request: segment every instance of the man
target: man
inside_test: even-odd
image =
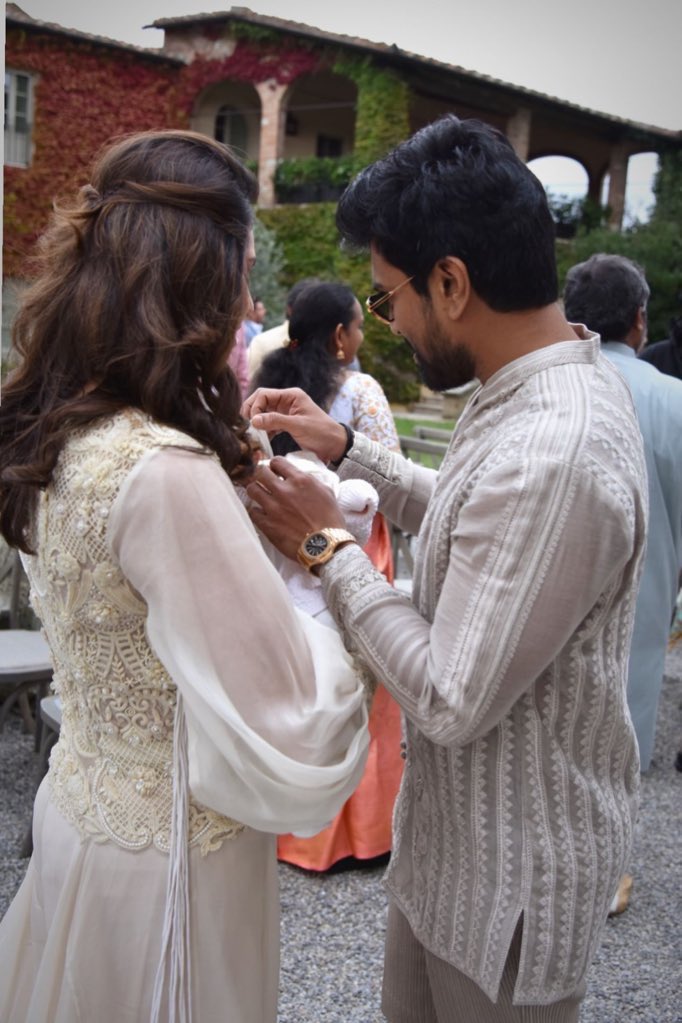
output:
[[[639,776],[636,743],[625,702],[625,677],[637,579],[646,526],[646,483],[641,444],[627,387],[599,350],[598,338],[567,323],[557,303],[554,228],[543,189],[501,133],[479,122],[446,115],[357,176],[340,200],[336,221],[346,243],[369,247],[375,288],[368,307],[409,344],[428,387],[444,390],[476,377],[482,382],[463,412],[438,475],[332,422],[299,391],[257,391],[244,406],[257,428],[286,430],[348,477],[366,478],[380,491],[383,512],[418,539],[411,600],[386,584],[348,533],[334,500],[277,458],[249,485],[253,519],[284,553],[302,560],[318,573],[330,608],[347,640],[403,706],[407,765],[394,816],[394,849],[386,877],[390,898],[382,1005],[390,1023],[478,1020],[576,1021],[586,975],[630,848]],[[613,445],[614,426],[623,440]]]
[[[563,298],[567,317],[600,333],[604,355],[621,371],[631,391],[643,439],[648,479],[650,515],[646,552],[637,602],[628,676],[628,702],[638,740],[641,771],[649,769],[653,749],[657,709],[664,673],[666,650],[682,564],[682,459],[679,451],[682,438],[682,382],[635,357],[646,343],[649,289],[642,267],[619,255],[598,254],[568,270]]]
[[[254,338],[263,331],[263,325],[267,310],[263,302],[259,297],[253,298],[252,307],[242,325],[244,330],[244,338],[247,349],[249,348]]]
[[[661,372],[682,380],[682,315],[672,320],[670,327],[670,337],[664,340],[647,345],[639,354],[640,358],[652,364]]]
[[[317,278],[302,278],[294,284],[288,293],[286,301],[285,320],[280,324],[266,331],[259,333],[248,346],[247,355],[249,380],[253,382],[264,358],[273,351],[283,346],[289,339],[289,320],[294,302],[310,284],[317,283]]]

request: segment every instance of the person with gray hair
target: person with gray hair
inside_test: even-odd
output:
[[[628,338],[633,330],[637,332],[636,352],[647,342],[647,307],[650,291],[642,266],[622,256],[600,253],[568,270],[564,292],[564,306],[568,319],[573,322],[583,323],[600,335],[602,342],[621,342],[633,347]],[[609,354],[610,349],[604,349],[605,354]]]
[[[679,453],[682,434],[682,382],[635,357],[646,342],[647,322],[646,306],[650,291],[642,267],[619,255],[597,254],[568,270],[564,291],[564,307],[567,318],[574,323],[582,323],[600,334],[604,354],[619,369],[630,389],[643,439],[648,478],[650,513],[647,546],[637,603],[629,664],[627,698],[639,746],[641,771],[647,771],[652,763],[657,707],[663,680],[666,649],[678,591],[682,556],[682,460]],[[621,884],[619,912],[627,906],[630,880]]]

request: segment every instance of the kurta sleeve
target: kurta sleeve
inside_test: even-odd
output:
[[[633,555],[633,534],[619,498],[591,475],[560,461],[508,462],[490,470],[476,485],[457,519],[447,569],[433,621],[429,622],[368,570],[358,549],[344,548],[320,572],[330,608],[366,660],[417,727],[435,743],[466,745],[495,727],[519,697],[533,685],[582,622],[616,583],[625,564]]]
[[[316,833],[336,814],[362,777],[368,742],[365,690],[337,633],[293,609],[284,585],[265,554],[233,486],[215,459],[200,453],[169,447],[146,454],[123,484],[110,516],[109,539],[126,577],[147,604],[149,643],[182,694],[188,729],[190,788],[198,801],[253,828],[273,832]]]
[[[338,473],[341,479],[358,478],[368,480],[380,495],[380,511],[400,528],[414,535],[418,533],[438,475],[436,470],[418,464],[372,440],[364,434],[356,433],[353,446],[339,468]]]

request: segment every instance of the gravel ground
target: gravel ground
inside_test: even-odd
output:
[[[581,1023],[682,1023],[681,944],[679,932],[680,896],[679,858],[682,775],[674,767],[675,756],[682,747],[681,711],[682,643],[668,655],[667,674],[660,706],[656,749],[651,770],[642,778],[642,800],[632,864],[635,881],[631,906],[622,916],[609,920],[598,956],[590,971],[588,991],[581,1015]],[[382,1023],[379,1007],[386,904],[381,867],[363,868],[318,876],[280,864],[282,899],[282,968],[279,1023]],[[21,734],[19,719],[11,719],[0,739],[0,773],[3,795],[0,811],[0,916],[5,910],[24,874],[26,862],[17,856],[30,818],[30,806],[35,789],[37,761],[30,737]]]

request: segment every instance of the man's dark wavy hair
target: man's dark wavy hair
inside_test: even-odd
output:
[[[337,210],[337,226],[346,245],[365,250],[371,243],[385,260],[413,278],[413,286],[420,295],[428,292],[427,280],[438,260],[448,256],[459,257],[466,265],[471,283],[478,296],[494,311],[510,312],[542,307],[557,300],[558,288],[554,246],[555,228],[542,184],[516,154],[503,133],[475,119],[463,120],[448,114],[417,132],[387,155],[361,172],[342,194]]]

